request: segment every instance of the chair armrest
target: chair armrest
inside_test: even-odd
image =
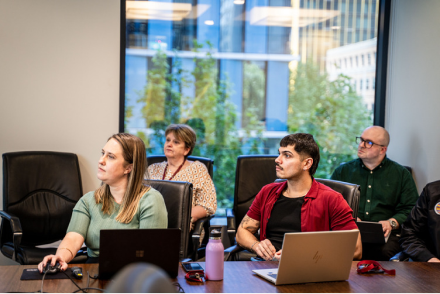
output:
[[[230,244],[234,244],[235,243],[235,239],[237,228],[236,224],[235,215],[234,211],[231,209],[226,209],[227,225],[227,230],[230,243]]]
[[[228,232],[234,230],[232,231],[236,231],[235,215],[233,210],[231,209],[226,209],[227,225]]]
[[[194,225],[194,229],[191,236],[192,240],[193,250],[192,260],[198,260],[198,251],[200,247],[201,243],[209,238],[209,234],[210,220],[216,215],[212,215],[200,219],[196,221]],[[204,240],[200,240],[202,236],[201,237],[202,232],[203,228],[205,232],[204,236]]]
[[[241,246],[237,244],[238,245],[234,245],[224,250],[224,260],[227,261],[235,261],[237,260],[235,256],[236,254],[237,253],[244,250]]]
[[[199,236],[199,238],[203,229],[203,228],[208,229],[209,229],[210,224],[210,220],[216,215],[212,215],[200,219],[195,222],[194,226],[194,230],[192,236]],[[210,232],[208,232],[206,230],[205,234]]]
[[[21,224],[19,218],[12,214],[8,213],[4,211],[0,211],[0,217],[5,219],[10,222],[12,232],[13,234],[14,254],[14,260],[17,261],[17,258],[18,248],[21,243],[22,235],[22,229]]]

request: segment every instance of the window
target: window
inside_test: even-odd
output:
[[[372,113],[365,105],[372,99],[364,95],[360,79],[358,92],[356,81],[360,75],[375,75],[375,69],[364,67],[364,55],[359,52],[358,42],[363,42],[361,47],[375,53],[378,23],[365,20],[377,14],[378,0],[361,1],[353,0],[247,1],[219,0],[156,0],[152,1],[127,1],[126,19],[125,131],[139,136],[146,142],[147,154],[163,154],[164,129],[171,123],[187,123],[196,130],[198,138],[194,155],[209,157],[215,160],[214,181],[217,191],[219,207],[231,207],[233,199],[236,157],[242,154],[277,154],[280,139],[292,132],[307,132],[314,135],[321,148],[321,160],[315,176],[327,178],[340,163],[356,157],[354,137],[374,121]]]

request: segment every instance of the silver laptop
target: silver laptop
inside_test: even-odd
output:
[[[359,231],[357,230],[342,230],[340,231],[312,232],[286,233],[284,237],[283,248],[278,269],[274,269],[252,270],[258,275],[270,281],[276,285],[315,282],[336,281],[347,280],[349,276]]]

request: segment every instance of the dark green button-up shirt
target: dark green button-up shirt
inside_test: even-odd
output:
[[[358,213],[358,217],[364,221],[371,221],[376,222],[391,218],[395,218],[399,224],[403,223],[414,206],[418,198],[418,193],[412,176],[406,168],[391,160],[385,157],[381,164],[373,170],[368,169],[359,158],[337,167],[330,179],[357,184],[361,186],[361,194]]]

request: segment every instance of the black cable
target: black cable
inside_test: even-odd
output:
[[[90,276],[88,270],[87,273],[87,284],[86,288],[89,288],[90,284]],[[88,292],[87,290],[86,292]]]
[[[61,272],[64,273],[74,284],[78,289],[83,291],[85,293],[87,292],[83,290],[82,289],[69,275],[64,271]]]
[[[77,290],[71,293],[76,293],[82,290],[86,290],[90,289],[97,290],[104,292],[106,291],[104,289],[91,287],[86,287],[88,288],[82,288],[81,290]]]
[[[74,293],[78,293],[76,292],[82,291],[87,293],[89,291],[83,291],[86,290],[92,289],[94,290],[98,290],[104,292],[105,292],[105,290],[100,288],[89,287],[90,282],[90,278],[93,279],[97,279],[98,277],[97,275],[93,276],[90,275],[88,271],[87,272],[88,279],[87,283],[87,287],[83,288],[81,288],[73,292]]]
[[[82,288],[64,271],[62,271],[75,285],[78,289],[72,293],[76,293],[80,291],[86,293],[88,292],[84,290],[94,289],[92,290],[98,290],[104,292],[105,292],[105,290],[100,288],[89,287],[90,278],[95,279],[99,278],[98,277],[97,275],[94,276],[90,276],[89,272],[87,270],[88,279],[87,283],[87,287],[83,288]],[[46,277],[47,272],[45,272],[42,278],[42,281],[40,293],[44,293],[43,290],[45,275]],[[179,289],[183,289],[178,284]],[[182,293],[184,293],[183,291]]]
[[[178,282],[174,282],[176,283],[173,283],[173,287],[174,286],[178,288],[178,292],[181,293],[185,293],[185,291],[184,290]]]
[[[88,272],[89,277],[92,279],[98,279],[98,275],[91,276]]]
[[[47,272],[45,270],[43,277],[42,276],[42,281],[40,293],[45,293],[43,291],[44,279],[46,275]]]

